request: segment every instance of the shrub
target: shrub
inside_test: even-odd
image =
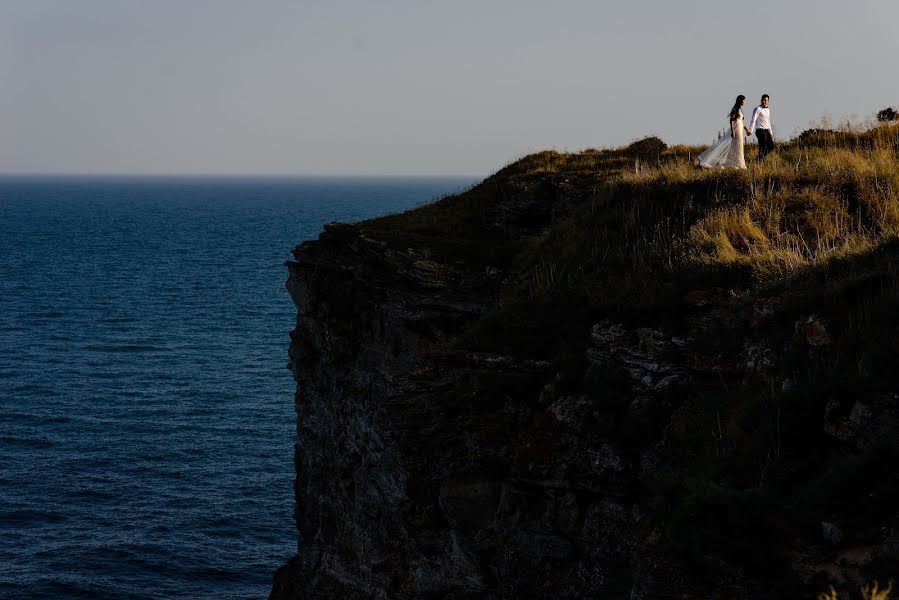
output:
[[[857,136],[851,132],[825,129],[811,129],[803,131],[797,138],[796,141],[800,147],[815,147],[822,148],[845,147],[852,147],[857,140]]]
[[[888,122],[895,121],[899,120],[899,113],[895,109],[891,107],[887,107],[877,113],[877,120],[881,122]]]
[[[660,154],[666,150],[667,144],[662,140],[655,136],[650,136],[636,141],[630,144],[627,149],[628,153],[635,157],[645,161],[658,158]]]

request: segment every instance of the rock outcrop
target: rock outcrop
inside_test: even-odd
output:
[[[795,520],[766,512],[766,487],[779,465],[794,464],[786,454],[800,450],[777,436],[791,406],[761,400],[768,389],[787,393],[800,375],[781,358],[788,354],[817,365],[838,352],[828,318],[790,291],[743,297],[717,287],[689,290],[677,298],[673,317],[594,314],[568,355],[538,357],[473,349],[461,341],[526,274],[508,264],[496,266],[438,258],[428,246],[402,247],[385,242],[363,225],[331,224],[318,239],[295,248],[287,285],[298,310],[297,326],[291,334],[289,366],[297,382],[296,509],[299,553],[276,574],[271,599],[540,598],[779,598],[798,589],[813,590],[826,579],[861,580],[896,562],[897,511],[883,508],[875,532],[865,519],[851,520],[835,505],[827,518],[805,524],[810,476],[780,468],[778,478],[795,478]],[[507,240],[535,240],[589,199],[590,186],[551,175],[505,182],[484,228]],[[896,422],[896,396],[862,393],[814,401],[815,429],[840,447],[862,453]],[[727,492],[715,481],[694,482],[684,465],[742,453],[751,436],[739,430],[738,416],[760,410],[773,426],[747,464],[741,492]],[[858,493],[894,496],[895,470],[892,482],[860,484]],[[885,475],[871,466],[872,478]]]

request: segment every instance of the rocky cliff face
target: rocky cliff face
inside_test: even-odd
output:
[[[819,589],[826,579],[884,577],[883,569],[895,565],[899,540],[895,507],[876,505],[877,517],[855,523],[840,506],[830,506],[828,520],[803,514],[792,519],[771,508],[765,489],[771,477],[797,478],[792,493],[802,498],[801,475],[780,468],[798,448],[778,436],[786,405],[761,401],[769,389],[785,390],[797,383],[779,358],[788,354],[827,364],[837,353],[827,318],[813,312],[816,304],[788,291],[746,299],[714,286],[679,294],[672,316],[590,313],[566,356],[487,352],[461,341],[525,275],[511,260],[500,266],[448,260],[424,244],[408,247],[386,242],[364,225],[331,224],[316,241],[295,248],[287,286],[298,309],[297,328],[291,333],[290,367],[297,382],[296,507],[298,554],[276,574],[271,598],[682,598],[686,597],[773,598],[799,590]],[[535,240],[590,199],[590,186],[552,175],[487,181],[493,201],[484,228],[518,244]],[[878,389],[820,399],[810,413],[819,437],[862,454],[896,421],[896,398]],[[742,437],[734,420],[740,411],[760,411],[768,425],[762,446],[746,460],[740,494],[726,491],[714,481],[687,487],[695,476],[684,466],[708,456],[739,455],[752,436]],[[889,502],[895,492],[896,470],[883,472],[878,461],[856,492]],[[698,575],[695,565],[712,565]]]
[[[415,418],[418,411],[402,414],[403,402],[417,387],[415,374],[425,353],[469,325],[490,300],[496,283],[488,276],[473,276],[433,262],[417,251],[393,252],[348,225],[328,226],[319,241],[297,248],[287,287],[301,312],[290,349],[290,366],[297,380],[298,440],[296,454],[296,490],[300,553],[285,573],[291,577],[282,590],[283,597],[395,597],[411,594],[427,577],[427,565],[407,513],[420,459],[435,452],[435,448],[410,448],[410,438],[423,435]]]

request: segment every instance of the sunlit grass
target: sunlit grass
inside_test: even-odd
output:
[[[555,152],[528,157],[508,169],[532,169],[571,176],[602,173],[603,214],[581,212],[539,251],[540,261],[529,288],[532,298],[551,295],[566,283],[584,282],[587,290],[598,287],[593,280],[599,270],[607,280],[610,256],[619,255],[625,291],[634,271],[642,267],[666,265],[671,273],[684,269],[742,266],[763,281],[839,257],[868,251],[876,244],[899,235],[899,127],[887,125],[867,131],[818,132],[781,145],[760,164],[750,151],[748,170],[713,170],[699,168],[694,162],[702,147],[675,146],[660,153],[656,161],[632,157],[627,148],[568,155]],[[548,279],[544,273],[551,267],[555,275]],[[547,256],[553,257],[557,264],[547,265]],[[601,264],[595,260],[598,251],[604,258]]]
[[[875,581],[871,584],[867,584],[862,587],[860,591],[863,600],[889,600],[893,585],[893,580],[890,580],[886,589],[879,589],[879,583]],[[837,593],[831,585],[827,593],[822,593],[818,595],[818,600],[839,600]]]

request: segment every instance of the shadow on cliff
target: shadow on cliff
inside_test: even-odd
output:
[[[662,598],[704,595],[733,598],[799,597],[824,590],[829,582],[846,589],[899,572],[899,498],[896,367],[899,350],[899,169],[895,128],[885,127],[852,147],[811,136],[780,147],[778,154],[744,172],[707,172],[690,165],[698,149],[653,143],[619,151],[547,152],[525,157],[465,193],[404,213],[353,225],[330,226],[321,239],[296,249],[289,286],[301,313],[291,348],[291,367],[298,382],[297,514],[301,557],[283,571],[281,597],[395,597]]]

